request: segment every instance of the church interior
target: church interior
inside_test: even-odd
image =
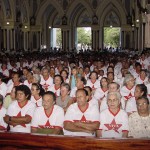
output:
[[[0,145],[1,149],[65,149],[63,150],[84,149],[90,150],[99,149],[104,149],[115,150],[124,149],[135,150],[139,149],[144,150],[148,150],[150,146],[150,42],[150,0],[0,0]],[[108,32],[109,41],[106,42],[106,30],[116,29],[118,31],[117,36],[117,43],[115,47],[110,44],[111,38],[115,37],[115,32]],[[80,43],[79,41],[86,38],[91,40],[86,43]],[[85,29],[86,35],[79,36],[83,30],[81,29]]]

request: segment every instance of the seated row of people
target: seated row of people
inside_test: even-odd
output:
[[[111,83],[110,90],[107,95],[105,101],[106,108],[100,112],[98,106],[95,101],[91,99],[87,89],[91,88],[87,87],[81,89],[77,89],[76,94],[76,102],[70,105],[68,109],[64,109],[57,105],[56,106],[57,100],[55,93],[49,91],[44,93],[42,97],[42,106],[37,107],[35,103],[30,100],[31,92],[29,88],[25,85],[21,85],[16,88],[16,99],[9,106],[7,110],[2,106],[2,96],[1,99],[1,107],[0,112],[1,116],[0,123],[0,129],[3,130],[7,128],[8,124],[11,132],[18,132],[54,134],[59,134],[79,136],[85,136],[110,137],[126,137],[131,136],[136,137],[149,137],[150,133],[150,121],[149,106],[149,102],[148,98],[144,95],[137,98],[135,103],[137,109],[130,115],[128,120],[128,115],[126,111],[122,109],[121,100],[121,95],[117,88],[114,90],[113,85],[114,87],[118,84],[114,83]],[[62,88],[66,87],[63,83]],[[138,93],[140,91],[137,89]],[[58,100],[59,105],[60,100]]]

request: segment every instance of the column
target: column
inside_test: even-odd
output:
[[[134,30],[134,26],[132,29],[132,48],[135,49],[135,42],[134,37],[135,39]]]
[[[25,51],[26,49],[26,43],[25,32],[23,32],[23,45]]]
[[[92,29],[92,46],[93,50],[98,50],[99,47],[104,47],[101,45],[103,45],[102,42],[102,38],[103,40],[102,36],[103,32],[101,30],[101,37],[100,39],[99,36],[100,32],[99,29]],[[100,46],[99,45],[99,41],[101,38]]]
[[[10,49],[13,49],[13,31],[12,30],[14,29],[11,29],[10,32]]]
[[[145,49],[145,23],[143,23],[143,49]]]
[[[16,30],[14,28],[13,33],[13,45],[15,46],[13,46],[15,50],[16,48]]]
[[[42,40],[42,34],[40,30],[40,48],[41,50]]]
[[[29,34],[29,30],[27,33],[27,48],[28,50],[30,48],[29,37],[30,39]]]
[[[121,47],[123,50],[124,46],[124,31],[122,31],[121,40],[122,38],[121,43]]]
[[[6,31],[7,37],[7,41],[6,39],[7,43],[6,41],[7,45],[7,50],[10,50],[10,36],[9,32],[10,34],[9,29],[7,29]]]
[[[139,28],[137,26],[136,28],[136,38],[137,36],[136,43],[136,49],[139,49],[139,33],[138,35],[139,31],[138,32]]]
[[[1,52],[2,44],[2,31],[0,26],[0,50]]]
[[[99,49],[100,47],[103,51],[103,38],[104,40],[103,35],[104,37],[103,32],[103,27],[100,27],[99,34]]]

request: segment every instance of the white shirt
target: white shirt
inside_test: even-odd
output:
[[[5,117],[6,113],[6,109],[4,107],[0,106],[0,127],[4,129],[5,129],[7,128],[7,124],[4,122],[3,117]]]
[[[44,76],[41,76],[41,80],[40,84],[42,85],[46,92],[50,86],[53,85],[53,78],[49,76],[50,77],[46,80],[42,77]]]
[[[114,114],[108,109],[105,110],[100,113],[100,129],[98,130],[102,130],[102,137],[108,138],[111,137],[117,137],[121,138],[122,136],[123,131],[127,131],[129,130],[128,123],[128,117],[127,113],[123,110],[121,109],[115,114]]]
[[[14,85],[14,84],[13,80],[12,83],[10,80],[10,83],[6,86],[8,87],[7,90],[7,94],[10,94],[12,89],[13,89]],[[18,83],[20,84],[16,86],[22,85],[22,83]]]
[[[136,78],[136,84],[146,84],[144,85],[148,84],[148,77],[146,77],[143,81],[140,76]]]
[[[147,86],[147,90],[149,102],[150,102],[150,83],[145,86]]]
[[[35,103],[37,107],[43,106],[42,105],[42,97],[41,97],[38,99],[37,99],[33,96],[31,96],[31,100],[30,98],[31,102]]]
[[[122,95],[125,99],[126,100],[127,100],[132,97],[134,96],[135,86],[131,89],[129,89],[125,86],[124,86],[120,89],[121,97]]]
[[[56,89],[55,84],[54,84],[50,86],[49,86],[47,91],[52,91],[54,94],[55,92],[55,94],[57,97],[60,96],[60,88]]]
[[[98,109],[96,105],[93,105],[89,103],[87,106],[87,108],[83,113],[80,109],[77,103],[75,103],[71,105],[70,106],[67,111],[65,115],[65,122],[69,121],[74,122],[78,121],[83,122],[89,121],[94,122],[99,122],[99,113]],[[92,133],[78,132],[73,132],[66,130],[64,130],[64,135],[68,135],[81,136],[95,136],[91,134]]]
[[[24,86],[25,85],[29,87],[30,90],[31,88],[32,84],[33,83],[28,81],[28,80],[25,80],[24,82]]]
[[[9,77],[9,73],[8,69],[2,70],[0,67],[0,71],[4,76]]]
[[[100,81],[98,80],[96,80],[93,84],[89,78],[87,81],[87,82],[86,86],[90,86],[92,89],[96,89],[100,87]]]
[[[33,104],[30,100],[24,105],[26,106],[21,107],[17,101],[17,100],[13,102],[9,105],[7,112],[7,115],[14,117],[19,117],[28,115],[29,116],[32,118],[35,108],[36,107],[34,103]],[[30,123],[26,124],[24,124],[15,126],[11,126],[10,124],[10,131],[13,132],[21,132],[30,133]]]
[[[106,91],[102,91],[104,90],[100,87],[96,89],[94,93],[94,96],[93,97],[97,100],[101,100],[105,97],[107,96],[108,90]]]
[[[37,107],[34,113],[31,125],[34,128],[61,128],[61,129],[63,128],[64,114],[64,110],[60,107],[56,105],[54,105],[52,111],[49,116],[46,113],[43,107]]]
[[[0,93],[3,97],[4,98],[5,98],[7,91],[7,86],[3,81],[0,85]]]
[[[138,111],[137,110],[136,102],[135,97],[131,97],[127,102],[126,107],[126,112],[131,113]]]

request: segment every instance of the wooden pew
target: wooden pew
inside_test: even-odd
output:
[[[150,139],[102,139],[86,137],[77,137],[63,136],[43,135],[30,134],[16,133],[8,133],[0,132],[0,150],[6,149],[8,150],[15,149],[44,149],[69,150],[67,149],[72,150],[72,149],[79,150],[83,149],[84,150],[92,150],[96,149],[111,150],[149,150],[150,148]]]

